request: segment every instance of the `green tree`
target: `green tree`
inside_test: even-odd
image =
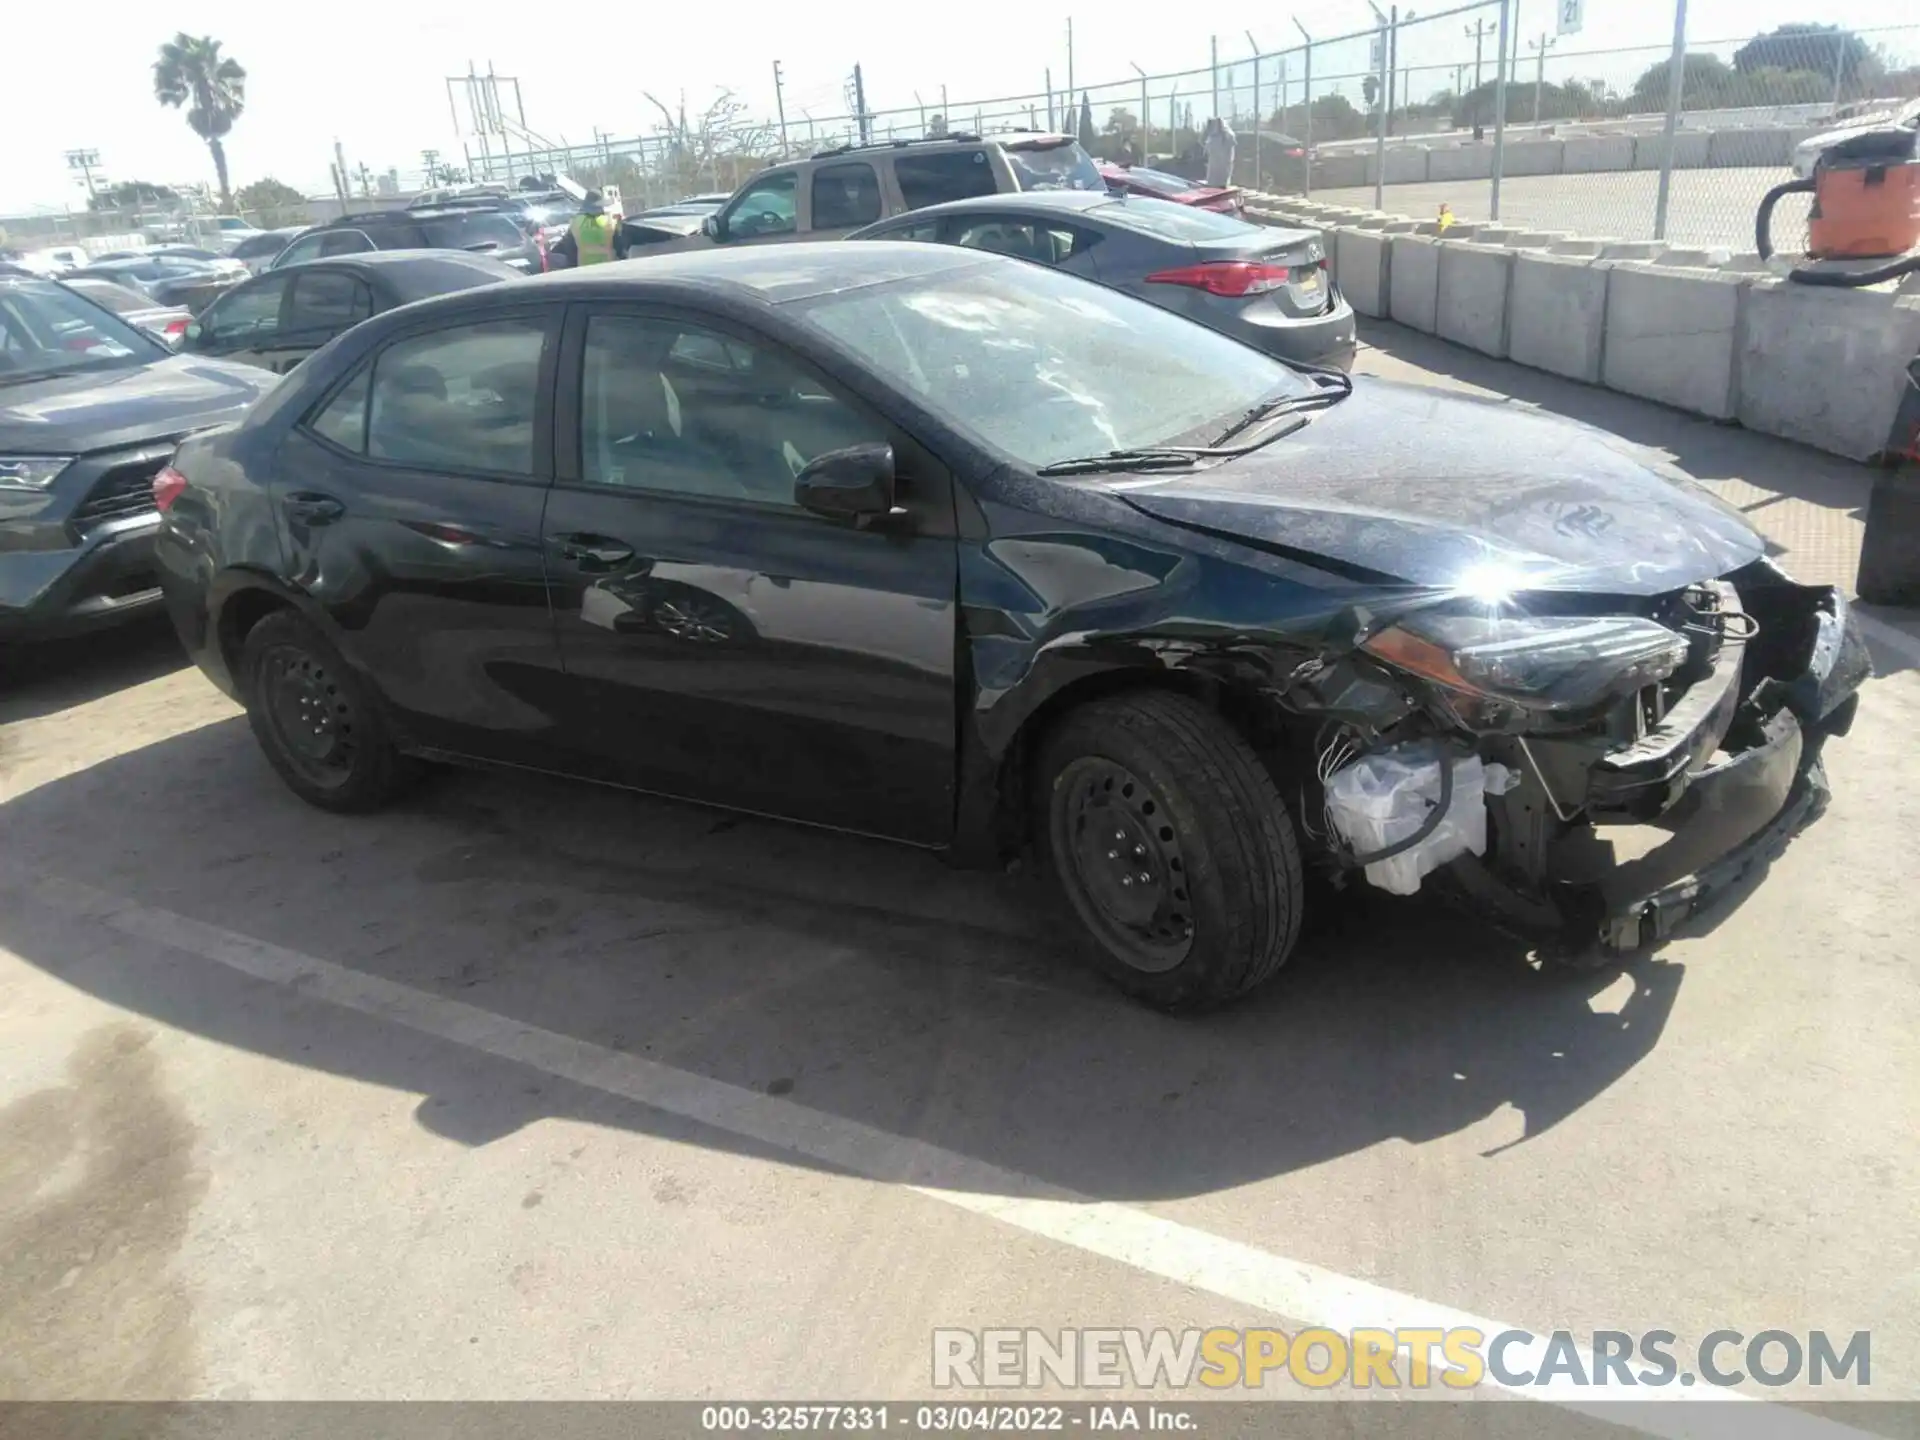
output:
[[[208,36],[194,37],[182,32],[162,45],[153,67],[154,96],[164,107],[185,109],[189,127],[207,144],[215,167],[223,209],[232,209],[233,201],[223,140],[245,108],[245,70],[237,61],[222,55],[220,42]]]
[[[1752,39],[1733,54],[1733,67],[1744,75],[1765,70],[1813,72],[1831,79],[1838,63],[1844,81],[1879,72],[1880,64],[1865,40],[1836,26],[1816,23],[1789,23]]]
[[[180,198],[170,186],[137,180],[123,182],[97,189],[88,201],[88,210],[97,211],[138,209],[143,206],[172,205]]]
[[[307,217],[306,198],[299,190],[272,177],[266,177],[242,187],[233,198],[241,211],[250,215],[258,215],[264,228],[276,228],[304,221]]]
[[[1732,68],[1715,56],[1704,54],[1687,54],[1683,67],[1683,100],[1697,103],[1702,97],[1724,89],[1734,76]],[[1635,82],[1631,97],[1636,107],[1644,109],[1664,109],[1668,99],[1672,61],[1664,60],[1649,67]]]

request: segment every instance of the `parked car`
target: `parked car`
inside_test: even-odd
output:
[[[216,361],[183,357],[60,282],[0,279],[0,643],[62,636],[153,611],[162,601],[153,573],[152,540],[157,521],[151,483],[181,438],[198,429],[237,418],[272,381],[261,372]]]
[[[147,294],[116,282],[96,277],[82,275],[65,279],[62,283],[69,289],[171,347],[177,349],[194,317],[185,307],[159,305]]]
[[[647,212],[622,220],[622,230],[629,249],[629,259],[637,251],[682,240],[701,232],[704,218],[703,213]]]
[[[808,160],[761,171],[737,190],[686,245],[753,243],[838,238],[889,215],[967,197],[1036,190],[1078,190],[1104,194],[1104,184],[1092,160],[1071,136],[1024,133],[987,137],[957,134],[934,139],[842,146],[820,152]]]
[[[1242,193],[1238,187],[1214,187],[1199,185],[1182,177],[1136,165],[1129,167],[1103,162],[1097,166],[1109,193],[1162,199],[1220,213],[1240,215],[1244,208]]]
[[[1843,122],[1800,140],[1793,149],[1791,163],[1795,176],[1804,179],[1813,175],[1816,162],[1826,151],[1847,140],[1886,128],[1920,129],[1920,97],[1903,104],[1896,102],[1845,118]]]
[[[48,277],[61,275],[90,263],[91,258],[86,250],[79,245],[63,245],[23,252],[15,258],[15,262]]]
[[[165,253],[98,260],[81,269],[70,272],[66,278],[83,277],[104,279],[143,291],[160,305],[184,307],[196,313],[230,286],[247,277],[244,268],[226,260],[209,261]]]
[[[187,330],[181,348],[189,353],[211,355],[285,374],[314,351],[368,317],[428,297],[521,278],[519,270],[486,256],[444,251],[377,251],[329,260],[313,261],[266,273],[234,288],[201,314]]]
[[[854,233],[855,240],[900,240],[957,245],[1009,254],[1118,289],[1189,318],[1285,360],[1348,370],[1357,347],[1355,314],[1330,277],[1321,238],[1310,232],[1251,224],[1234,217],[1164,203],[1074,192],[995,196],[955,202],[905,214]]]
[[[217,215],[201,222],[203,228],[211,230],[221,253],[230,255],[238,245],[265,232],[243,217],[231,215]]]
[[[264,271],[281,252],[297,238],[305,233],[309,227],[302,226],[262,232],[239,241],[232,250],[230,258],[241,263],[249,273],[256,275]]]
[[[526,234],[514,218],[496,209],[456,208],[423,208],[349,215],[308,230],[273,259],[266,269],[276,270],[314,259],[383,250],[452,249],[486,255],[527,274],[545,269],[545,250],[537,238]]]
[[[1132,993],[1168,1007],[1228,999],[1273,974],[1295,946],[1310,868],[1359,882],[1376,848],[1322,818],[1355,766],[1402,774],[1400,848],[1439,864],[1438,828],[1457,843],[1434,888],[1461,887],[1477,909],[1582,946],[1649,944],[1797,831],[1824,795],[1819,749],[1849,724],[1868,662],[1843,594],[1789,581],[1746,519],[1636,446],[1559,418],[1449,393],[1291,368],[1180,315],[1045,267],[951,247],[824,243],[779,266],[752,252],[687,252],[441,297],[370,319],[288,377],[237,426],[188,439],[154,485],[164,516],[156,551],[170,612],[192,658],[244,706],[266,756],[295,794],[331,811],[371,810],[401,793],[423,755],[519,765],[915,843],[990,865],[1031,846],[1097,962]],[[1659,820],[1686,838],[1599,881],[1562,870],[1598,821]]]

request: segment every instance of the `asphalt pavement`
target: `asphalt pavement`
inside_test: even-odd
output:
[[[1504,223],[1586,237],[1645,240],[1654,238],[1658,171],[1636,171],[1503,177],[1499,219]],[[1671,177],[1667,241],[1678,246],[1723,249],[1742,254],[1754,250],[1755,211],[1768,188],[1792,177],[1789,168],[1678,169]],[[1426,219],[1436,214],[1444,202],[1463,221],[1491,219],[1491,188],[1489,180],[1386,185],[1381,203],[1387,211]],[[1805,247],[1808,196],[1787,196],[1778,205],[1773,225],[1774,248],[1787,255]],[[1315,200],[1372,208],[1375,190],[1368,186],[1314,191]]]
[[[1920,891],[1912,882],[1920,649],[1902,615],[1879,617],[1873,682],[1852,735],[1828,748],[1835,803],[1738,902],[1632,966],[1576,976],[1537,969],[1513,943],[1438,907],[1369,894],[1322,911],[1279,981],[1227,1013],[1175,1021],[1125,1002],[1067,960],[1049,903],[1019,876],[953,874],[930,855],[533,776],[448,772],[384,816],[333,818],[300,805],[272,776],[238,714],[152,629],[35,656],[0,678],[0,1398],[927,1398],[936,1327],[1416,1325],[1477,1317],[1543,1330],[1872,1332],[1871,1398],[1920,1400],[1920,1006],[1914,982]],[[1797,448],[1473,358],[1390,327],[1369,332],[1362,372],[1475,386],[1612,424],[1747,502],[1792,568],[1842,567],[1866,472]],[[1895,1434],[1886,1412],[1839,1411],[1844,1424]],[[1749,1397],[1835,1395],[1746,1385]]]

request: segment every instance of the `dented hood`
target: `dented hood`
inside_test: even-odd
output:
[[[1500,402],[1358,377],[1352,394],[1299,430],[1236,460],[1122,487],[1125,500],[1158,519],[1236,539],[1353,577],[1450,589],[1500,576],[1503,588],[1651,595],[1733,571],[1764,554],[1764,542],[1740,514],[1646,450],[1594,428]]]

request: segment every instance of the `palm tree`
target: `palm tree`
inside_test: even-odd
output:
[[[228,169],[222,141],[244,109],[246,71],[237,61],[222,56],[220,42],[208,36],[194,37],[182,32],[162,45],[153,69],[155,97],[162,105],[174,108],[187,107],[186,117],[191,129],[207,143],[215,166],[223,209],[233,208]]]

